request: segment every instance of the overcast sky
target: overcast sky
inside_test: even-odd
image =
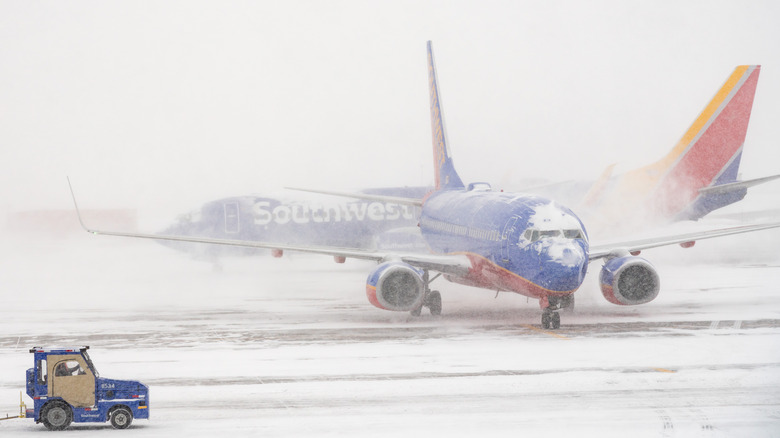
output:
[[[611,162],[627,168],[659,159],[673,146],[737,64],[762,64],[762,68],[741,168],[744,179],[780,173],[780,2],[772,1],[396,1],[186,1],[0,1],[0,211],[71,207],[65,177],[69,174],[84,207],[170,208],[184,210],[220,196],[276,191],[284,185],[345,189],[362,187],[427,184],[432,181],[425,42],[433,40],[451,149],[464,181],[489,181],[496,185],[530,176],[555,180],[596,177]]]

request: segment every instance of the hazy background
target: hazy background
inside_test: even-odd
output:
[[[71,207],[65,176],[69,175],[84,208],[137,208],[140,214],[174,215],[221,196],[275,191],[286,185],[350,188],[373,186],[426,184],[432,181],[425,42],[433,39],[451,147],[460,173],[465,181],[489,181],[496,185],[542,175],[554,180],[595,177],[610,163],[619,162],[624,169],[660,158],[673,146],[737,64],[762,64],[741,170],[745,179],[780,173],[780,25],[780,3],[773,1],[523,1],[336,1],[187,1],[0,2],[0,213]]]
[[[366,302],[364,282],[371,263],[356,261],[338,266],[326,257],[303,255],[271,260],[235,259],[219,271],[150,242],[93,237],[78,231],[65,178],[69,174],[84,209],[137,209],[141,231],[159,231],[161,223],[217,197],[280,190],[285,184],[342,189],[432,182],[425,41],[433,39],[450,142],[457,167],[464,181],[489,181],[498,186],[534,176],[558,180],[595,177],[612,162],[624,169],[657,160],[669,151],[738,64],[762,64],[741,170],[745,179],[780,173],[780,1],[388,1],[0,1],[0,413],[13,413],[32,345],[90,345],[99,370],[110,377],[141,380],[153,387],[153,421],[134,423],[143,436],[299,436],[434,435],[452,431],[456,435],[538,435],[645,436],[699,434],[743,436],[777,435],[780,400],[778,301],[780,231],[707,240],[686,251],[674,246],[644,253],[658,268],[664,290],[652,304],[632,307],[613,306],[600,297],[597,263],[577,296],[577,312],[563,316],[565,342],[536,330],[540,312],[535,300],[438,281],[445,298],[443,318],[422,318],[376,309]],[[1,230],[7,213],[61,209],[18,236]],[[780,208],[780,180],[752,191],[744,202]],[[26,420],[0,422],[0,436],[26,435],[44,428]],[[71,222],[71,239],[51,239],[47,229]],[[65,435],[94,437],[100,426]],[[290,378],[267,386],[263,379]],[[472,372],[479,377],[445,378]]]

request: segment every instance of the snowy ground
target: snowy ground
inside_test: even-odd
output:
[[[642,254],[655,263],[663,280],[660,298],[646,306],[616,307],[602,299],[594,281],[600,264],[593,263],[587,284],[577,293],[577,310],[562,315],[562,328],[554,333],[539,330],[539,305],[520,296],[483,291],[437,281],[443,293],[444,315],[436,317],[385,312],[371,307],[362,292],[370,264],[350,261],[339,266],[326,257],[302,256],[275,259],[264,257],[225,260],[221,272],[154,243],[85,235],[39,243],[20,237],[5,239],[0,250],[2,301],[0,309],[0,415],[14,415],[25,372],[31,365],[30,347],[88,345],[95,364],[104,377],[142,380],[150,386],[151,421],[139,420],[128,431],[114,431],[107,425],[73,426],[67,436],[362,436],[680,436],[780,436],[780,256],[769,253],[719,263],[710,254],[731,251],[745,240],[727,239],[715,246],[698,245],[693,249],[667,248]],[[22,419],[0,422],[0,436],[27,436],[45,432],[44,426]],[[777,242],[778,232],[768,235]]]

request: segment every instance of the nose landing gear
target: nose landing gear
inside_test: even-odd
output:
[[[560,314],[556,311],[552,309],[551,311],[549,307],[543,311],[541,324],[543,329],[560,329]]]
[[[560,316],[559,311],[564,309],[571,310],[574,308],[574,296],[570,294],[571,295],[557,296],[551,296],[543,297],[540,301],[543,311],[541,325],[543,329],[560,329]]]

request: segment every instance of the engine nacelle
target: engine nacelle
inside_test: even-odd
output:
[[[644,258],[633,256],[626,256],[613,258],[605,263],[600,274],[600,284],[603,296],[613,304],[624,305],[637,305],[649,302],[656,298],[660,290],[660,279],[654,267]]]
[[[409,311],[421,306],[424,295],[423,271],[402,262],[386,262],[377,266],[375,270],[370,273],[367,280],[366,289],[367,296],[372,305],[381,309],[395,311]]]

